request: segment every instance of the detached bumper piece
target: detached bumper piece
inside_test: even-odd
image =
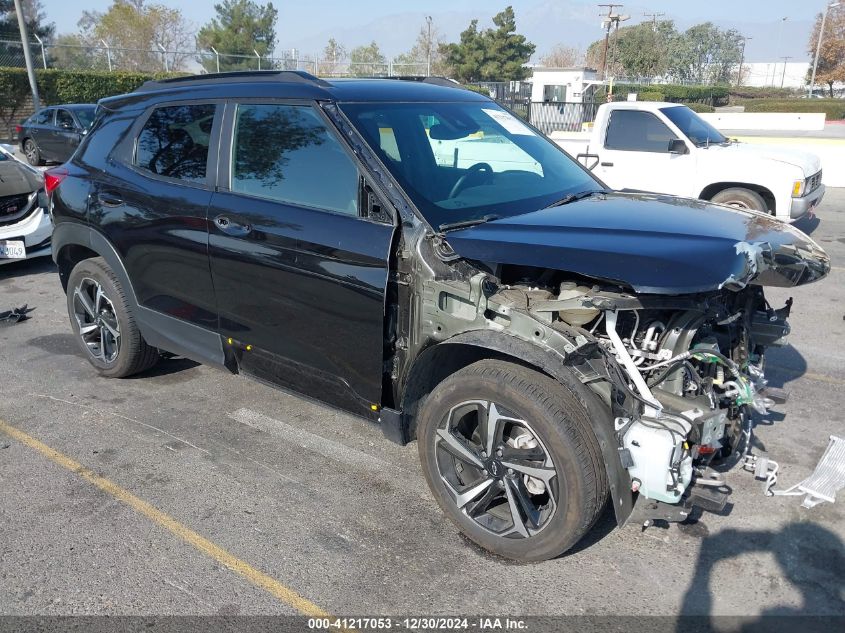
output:
[[[12,325],[28,319],[28,313],[33,311],[34,308],[30,309],[25,303],[22,307],[0,312],[0,326]]]
[[[795,496],[806,495],[802,507],[811,508],[823,502],[834,503],[837,492],[845,486],[845,439],[837,436],[830,436],[830,442],[812,474],[803,481],[784,490],[772,490],[776,482],[778,466],[776,462],[763,458],[758,461],[755,474],[757,478],[766,480],[765,494],[772,496]]]

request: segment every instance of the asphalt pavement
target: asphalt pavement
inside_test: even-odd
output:
[[[697,522],[665,528],[616,527],[607,511],[594,530],[568,555],[540,564],[514,564],[489,555],[466,541],[442,515],[422,480],[415,443],[403,448],[387,442],[374,425],[245,379],[182,359],[166,360],[149,372],[128,380],[98,378],[77,349],[69,327],[65,301],[52,261],[42,260],[0,266],[0,311],[28,303],[32,319],[0,329],[0,615],[314,614],[639,615],[651,614],[742,615],[754,619],[767,614],[845,615],[845,492],[836,503],[804,509],[797,497],[764,497],[760,482],[738,467],[726,475],[733,492],[726,515],[703,514]],[[754,450],[780,462],[779,487],[797,483],[812,471],[832,435],[845,430],[845,189],[830,190],[816,217],[798,223],[833,257],[831,276],[810,286],[767,293],[775,306],[794,295],[791,344],[769,355],[772,383],[791,392],[790,400],[758,426]]]

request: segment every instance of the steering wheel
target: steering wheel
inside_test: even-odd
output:
[[[487,172],[487,178],[489,179],[494,173],[492,168],[487,162],[480,162],[471,166],[467,170],[457,181],[453,186],[448,197],[450,199],[455,198],[466,186],[469,179],[474,177],[483,172]]]

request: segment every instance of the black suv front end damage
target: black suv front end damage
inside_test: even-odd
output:
[[[416,278],[405,285],[413,330],[401,339],[405,354],[419,359],[409,374],[392,373],[408,386],[403,408],[412,413],[416,397],[413,387],[427,363],[420,361],[448,344],[474,347],[532,364],[593,405],[593,431],[602,450],[617,522],[633,521],[685,520],[694,504],[715,512],[724,506],[728,495],[710,465],[743,451],[750,440],[753,412],[764,413],[782,394],[767,388],[763,371],[765,348],[785,344],[791,300],[777,310],[767,303],[761,286],[795,286],[820,279],[829,272],[829,258],[815,243],[793,227],[761,215],[693,201],[677,201],[668,206],[660,196],[605,194],[554,211],[547,210],[441,234],[421,235],[417,243]]]

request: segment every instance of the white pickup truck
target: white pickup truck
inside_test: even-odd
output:
[[[598,108],[592,132],[577,133],[555,132],[551,136],[563,149],[593,171],[597,176],[613,189],[634,189],[702,199],[733,206],[767,212],[785,221],[793,221],[810,212],[822,199],[825,189],[821,182],[821,163],[817,156],[803,152],[739,143],[728,138],[686,106],[671,103],[634,101],[604,104]]]

